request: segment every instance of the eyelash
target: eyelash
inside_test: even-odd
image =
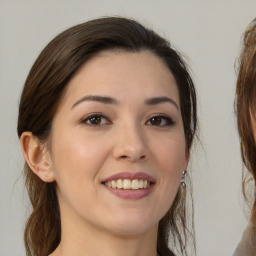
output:
[[[85,118],[80,122],[89,126],[91,126],[98,127],[104,125],[110,125],[111,123],[111,121],[105,116],[101,113],[92,113]],[[174,125],[174,121],[169,117],[165,115],[161,114],[159,114],[152,116],[145,124],[150,125],[148,126],[165,127]],[[153,122],[151,121],[156,121],[161,122],[158,124],[154,124],[148,122]],[[94,123],[93,125],[92,120],[95,119],[94,121],[100,121],[100,123],[96,124]],[[102,119],[105,119],[105,123],[101,124]],[[161,124],[164,119],[165,123],[166,124]],[[157,120],[154,120],[155,119]]]
[[[103,125],[107,125],[111,124],[111,123],[108,118],[101,113],[92,113],[89,115],[80,122],[90,126],[95,126],[95,127]],[[106,120],[106,123],[102,124],[98,124],[88,123],[89,121],[91,122],[93,118],[96,119],[94,118],[100,119],[101,122],[103,118],[104,119]]]
[[[161,124],[159,125],[149,124],[150,126],[165,127],[174,125],[174,121],[169,117],[165,115],[161,114],[159,114],[152,116],[146,123],[146,124],[154,119],[160,119],[160,121],[161,123],[163,119],[165,122],[165,124],[161,125]]]

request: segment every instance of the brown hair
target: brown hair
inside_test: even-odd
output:
[[[133,20],[119,17],[107,17],[90,21],[73,27],[63,32],[51,41],[43,50],[35,62],[26,80],[20,101],[18,124],[18,137],[25,131],[30,131],[42,141],[46,141],[51,131],[51,124],[62,96],[70,79],[82,64],[101,51],[119,49],[129,52],[138,52],[147,49],[160,58],[169,68],[176,80],[178,86],[185,137],[187,154],[189,154],[197,128],[196,94],[194,86],[186,65],[179,54],[174,50],[168,42],[153,31]],[[61,237],[60,213],[54,183],[43,183],[30,169],[25,163],[25,170],[26,185],[33,209],[27,222],[24,236],[27,255],[32,256],[45,256],[50,254],[59,244]],[[161,255],[173,255],[168,245],[170,234],[173,244],[182,255],[187,255],[187,245],[188,235],[193,234],[193,228],[188,227],[185,208],[186,194],[185,189],[180,189],[171,208],[166,215],[160,222],[159,227],[157,249]]]
[[[256,173],[256,146],[255,141],[256,137],[255,131],[253,127],[256,120],[256,113],[255,109],[256,105],[256,19],[254,19],[249,26],[244,34],[243,41],[243,48],[240,56],[239,63],[239,70],[236,89],[236,96],[235,105],[237,117],[237,121],[239,134],[240,138],[241,154],[243,162],[246,167],[253,178],[254,187],[255,189]],[[243,193],[247,201],[248,199],[248,192],[247,188],[248,180],[248,175],[243,171]],[[256,199],[254,195],[253,201],[254,199],[252,210],[251,219],[252,223],[256,226]]]

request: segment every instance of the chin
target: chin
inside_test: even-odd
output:
[[[115,228],[111,229],[111,233],[115,234],[116,235],[125,237],[138,236],[146,233],[153,229],[154,226],[142,226],[144,227],[138,226],[140,227],[132,226],[134,227],[128,226],[123,226],[121,227],[113,227]]]
[[[129,216],[127,216],[127,215],[122,218],[121,219],[119,215],[117,218],[113,218],[112,221],[108,222],[108,229],[112,231],[111,232],[116,234],[125,236],[138,235],[145,233],[151,230],[152,229],[157,228],[159,222],[151,217],[152,218],[145,218],[145,216],[141,218],[140,216]]]

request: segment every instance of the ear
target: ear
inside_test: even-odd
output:
[[[46,144],[40,144],[40,142],[38,138],[34,136],[31,132],[23,132],[20,138],[20,142],[23,155],[26,161],[30,168],[39,178],[45,182],[51,182],[55,181],[55,177],[53,171],[51,158],[48,150]]]

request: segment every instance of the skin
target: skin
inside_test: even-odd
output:
[[[182,175],[182,171],[186,169],[188,159],[185,148],[185,140],[177,86],[174,77],[164,63],[158,57],[147,51],[132,53],[107,51],[99,54],[84,64],[73,77],[70,82],[53,121],[51,135],[47,143],[41,146],[31,133],[27,132],[22,135],[21,142],[25,158],[35,172],[43,181],[50,182],[55,181],[61,211],[62,235],[61,243],[51,256],[96,255],[118,256],[139,255],[156,256],[157,229],[159,221],[166,213],[172,204],[178,189]],[[155,183],[149,195],[137,200],[119,198],[110,192],[102,182],[105,178],[120,172],[127,172],[131,173],[142,172],[150,175],[155,179]],[[112,97],[114,102],[99,102],[91,99],[83,100],[90,95]],[[149,99],[157,97],[167,97],[172,100],[150,104],[144,103]],[[91,115],[95,112],[99,113],[93,120]],[[96,117],[97,123],[92,124]]]

